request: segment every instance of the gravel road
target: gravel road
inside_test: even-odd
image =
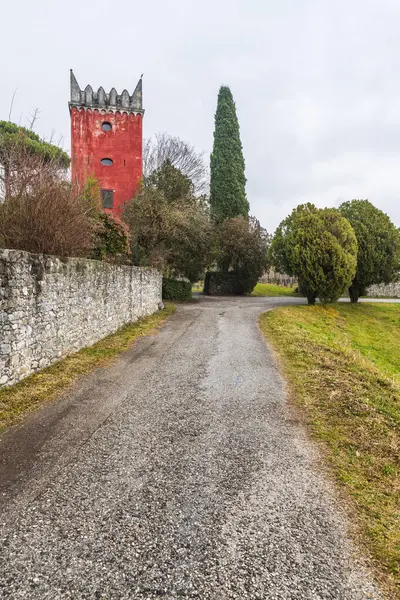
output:
[[[0,436],[1,551],[0,597],[14,600],[93,599],[114,600],[159,598],[317,600],[373,600],[381,598],[347,534],[346,521],[329,483],[318,465],[318,454],[285,400],[284,386],[273,359],[257,327],[257,314],[276,305],[297,302],[293,299],[249,298],[245,299],[208,299],[181,307],[157,336],[144,338],[113,365],[81,379],[69,395],[29,416],[21,426]]]

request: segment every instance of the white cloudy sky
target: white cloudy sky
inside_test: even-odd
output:
[[[69,69],[73,68],[80,85],[133,90],[140,75],[144,71],[145,137],[162,130],[194,143],[197,149],[209,153],[212,147],[213,119],[219,86],[224,83],[231,87],[237,105],[248,178],[247,191],[252,211],[271,232],[295,205],[305,201],[331,206],[355,197],[366,197],[400,223],[400,0],[150,0],[139,2],[120,0],[114,3],[104,0],[20,0],[3,4],[1,14],[0,61],[1,70],[0,119],[7,119],[13,90],[17,90],[11,119],[24,125],[35,106],[41,110],[35,129],[40,135],[49,137],[53,129],[63,140],[64,149],[69,149]]]

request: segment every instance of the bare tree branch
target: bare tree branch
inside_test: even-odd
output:
[[[35,123],[38,120],[40,111],[39,108],[35,107],[33,110],[33,112],[30,116],[30,121],[27,117],[27,120],[29,125],[29,129],[32,131],[33,131]]]
[[[50,137],[47,141],[49,142],[47,143],[54,144],[55,135],[56,135],[55,129],[52,129],[50,136]]]
[[[97,225],[92,217],[92,207],[83,196],[76,194],[66,176],[65,169],[61,169],[57,161],[46,160],[43,156],[30,152],[29,147],[18,139],[14,143],[1,147],[0,191],[2,196],[0,204],[0,248],[15,248],[32,252],[54,254],[62,256],[77,256],[86,255],[90,252],[97,229]]]
[[[11,121],[11,118],[13,106],[16,93],[18,89],[19,88],[16,88],[13,93],[10,106],[9,115],[8,120]]]
[[[143,151],[143,176],[145,180],[155,171],[162,167],[167,159],[186,176],[192,181],[195,190],[197,194],[202,194],[207,192],[209,183],[208,168],[204,159],[204,153],[198,153],[193,146],[177,137],[174,137],[166,133],[158,133],[153,138],[144,140]]]

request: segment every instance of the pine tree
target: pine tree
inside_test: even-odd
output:
[[[219,91],[217,107],[215,118],[214,143],[211,158],[210,206],[212,218],[217,222],[221,222],[226,219],[241,216],[248,217],[249,205],[246,197],[245,186],[246,182],[245,173],[245,166],[235,105],[230,87],[222,86]]]

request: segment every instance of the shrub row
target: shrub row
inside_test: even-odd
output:
[[[189,281],[183,280],[173,279],[167,278],[163,278],[162,287],[162,295],[163,299],[168,300],[182,300],[180,301],[189,300],[192,298],[192,285]]]
[[[233,272],[224,272],[210,271],[205,274],[204,290],[204,294],[209,295],[233,295],[250,293],[254,288],[257,282],[257,278],[246,276]]]

